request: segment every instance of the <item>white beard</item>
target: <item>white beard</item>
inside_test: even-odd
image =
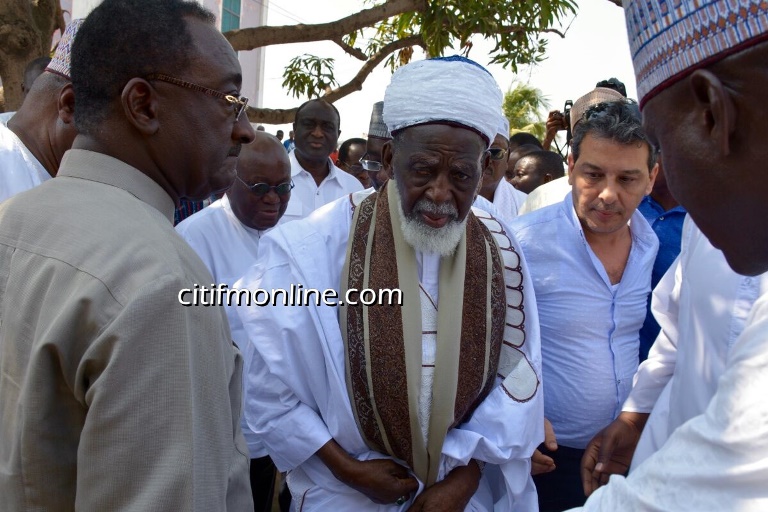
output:
[[[406,216],[403,210],[401,201],[397,201],[401,222],[401,229],[405,241],[416,250],[427,253],[433,253],[443,256],[450,256],[455,252],[466,226],[467,216],[461,221],[457,221],[458,213],[454,206],[444,205],[437,205],[425,199],[421,199],[413,207],[411,217]],[[426,224],[418,213],[422,211],[452,215],[447,224],[440,228],[433,228]]]

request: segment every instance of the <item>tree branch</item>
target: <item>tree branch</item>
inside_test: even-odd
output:
[[[529,27],[517,25],[512,26],[503,26],[493,32],[503,34],[518,32],[527,32],[550,33],[554,33],[558,35],[562,38],[566,37],[564,33],[556,29],[538,29],[534,27]],[[622,0],[616,0],[620,2]],[[607,0],[612,1],[614,0]]]
[[[407,12],[421,12],[426,10],[427,0],[389,0],[383,4],[359,12],[333,22],[311,25],[261,26],[230,31],[224,34],[230,43],[236,51],[244,51],[270,45],[331,40],[372,25],[393,16]]]
[[[389,43],[383,47],[375,54],[371,56],[368,60],[361,68],[352,80],[332,91],[322,96],[322,99],[332,103],[354,92],[362,89],[362,86],[367,77],[373,72],[375,68],[391,54],[398,50],[416,45],[425,46],[422,36],[417,34]]]
[[[371,55],[352,80],[321,97],[324,101],[334,102],[356,91],[361,90],[364,82],[374,69],[390,55],[398,50],[416,45],[425,46],[421,35],[414,35],[391,42],[380,49],[376,54]],[[255,123],[282,124],[292,122],[298,108],[290,109],[258,109],[249,107],[247,113],[250,121]]]
[[[366,61],[369,57],[361,50],[353,47],[345,43],[340,36],[331,40],[336,44],[344,50],[345,52],[361,61]]]

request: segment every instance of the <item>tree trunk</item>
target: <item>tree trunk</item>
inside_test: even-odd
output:
[[[43,48],[41,44],[41,35],[33,19],[30,0],[1,0],[0,5],[0,78],[3,82],[5,110],[10,111],[15,110],[20,106],[22,99],[22,93],[21,86],[24,70],[28,62],[44,54]]]

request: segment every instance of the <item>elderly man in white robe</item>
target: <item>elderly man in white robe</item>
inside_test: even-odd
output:
[[[246,420],[265,445],[279,470],[288,472],[288,482],[296,508],[306,511],[413,510],[462,511],[535,510],[536,494],[530,476],[530,456],[543,437],[543,404],[540,387],[540,346],[535,302],[525,260],[505,223],[472,205],[488,156],[487,149],[496,134],[502,95],[490,74],[476,63],[459,57],[415,62],[396,71],[385,95],[384,119],[395,139],[384,146],[382,162],[395,175],[379,193],[358,193],[325,206],[304,220],[278,227],[261,241],[259,263],[237,286],[254,289],[284,289],[294,285],[337,292],[342,299],[350,289],[401,290],[402,305],[316,305],[237,308],[255,349],[246,381]]]

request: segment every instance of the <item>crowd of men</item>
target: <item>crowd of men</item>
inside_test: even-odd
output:
[[[768,233],[763,226],[768,185],[762,92],[768,83],[768,6],[755,0],[700,2],[624,2],[639,99],[629,99],[619,80],[603,80],[576,100],[569,114],[550,112],[544,144],[528,133],[510,134],[500,89],[488,70],[463,56],[415,61],[396,70],[382,100],[373,105],[367,137],[339,141],[341,115],[332,104],[317,98],[299,106],[288,139],[249,123],[237,55],[216,28],[213,14],[191,0],[104,0],[87,18],[70,23],[51,61],[31,63],[22,106],[0,123],[0,510],[270,511],[279,478],[282,511],[467,511],[767,510],[768,499],[768,406],[760,393],[768,384]],[[181,290],[209,286],[274,294],[265,306],[252,304],[235,292],[223,305],[193,306],[180,300]],[[291,304],[276,292],[299,289],[325,291],[342,300]],[[399,300],[346,300],[364,291],[399,291]],[[566,158],[548,148],[560,129],[567,132]]]

